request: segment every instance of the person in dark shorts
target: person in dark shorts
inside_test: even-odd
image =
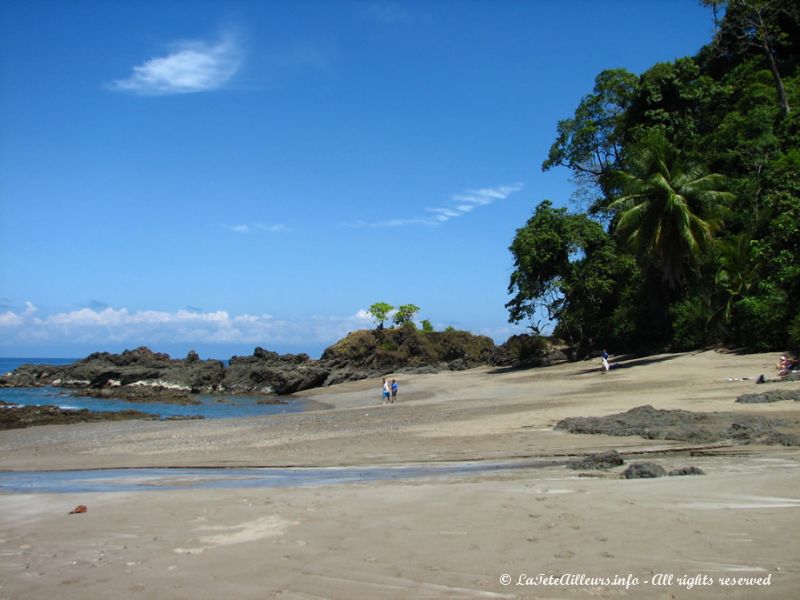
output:
[[[398,389],[399,387],[395,379],[392,379],[392,382],[390,387],[391,391],[391,402],[393,403],[396,401],[397,397]]]

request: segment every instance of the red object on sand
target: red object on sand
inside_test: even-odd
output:
[[[68,514],[76,514],[85,513],[89,510],[88,509],[86,505],[79,505]]]

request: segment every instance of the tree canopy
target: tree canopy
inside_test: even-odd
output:
[[[697,55],[655,65],[638,76],[621,69],[607,69],[597,76],[593,90],[582,99],[573,115],[557,123],[555,140],[542,168],[569,167],[588,202],[585,212],[570,212],[546,200],[538,205],[529,221],[518,230],[510,248],[514,261],[507,306],[511,322],[528,321],[535,330],[546,317],[554,323],[553,334],[567,341],[579,355],[598,345],[689,348],[710,344],[727,344],[762,349],[800,347],[800,119],[800,3],[774,0],[704,0],[716,25],[714,37]]]

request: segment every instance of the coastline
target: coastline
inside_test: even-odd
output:
[[[148,467],[345,466],[439,464],[445,461],[520,461],[545,457],[571,458],[616,448],[628,463],[641,460],[673,468],[697,464],[707,475],[626,481],[619,479],[620,470],[580,472],[562,466],[370,483],[281,488],[65,494],[0,494],[0,525],[5,532],[0,548],[6,558],[0,570],[3,594],[37,599],[70,592],[91,599],[138,592],[172,598],[202,598],[230,594],[245,598],[570,597],[683,597],[784,598],[800,585],[800,547],[790,532],[800,527],[800,447],[707,444],[602,435],[576,435],[552,429],[564,417],[609,415],[647,404],[656,408],[793,418],[800,416],[799,403],[738,404],[736,395],[775,389],[800,389],[800,382],[761,385],[728,379],[773,373],[774,355],[695,352],[627,361],[603,376],[597,360],[520,371],[486,368],[426,375],[397,375],[401,386],[397,405],[380,405],[379,380],[356,381],[302,393],[332,409],[234,420],[170,422],[120,422],[41,427],[0,432],[4,470],[33,470]],[[574,585],[546,588],[517,585],[519,576],[540,574],[632,575],[641,581],[636,587]],[[709,587],[661,586],[641,583],[658,573],[709,575],[717,582]],[[719,577],[772,575],[769,586],[721,586]],[[87,514],[66,516],[78,503],[88,506]],[[502,574],[510,574],[513,584],[502,585]]]

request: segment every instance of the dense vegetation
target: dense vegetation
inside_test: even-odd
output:
[[[508,290],[514,296],[507,305],[512,323],[528,320],[535,331],[542,313],[555,323],[553,335],[570,344],[578,356],[608,344],[618,349],[692,348],[720,344],[764,350],[800,346],[800,24],[800,3],[775,0],[702,0],[712,10],[717,34],[696,56],[656,65],[639,76],[618,68],[598,74],[593,91],[583,98],[572,117],[558,122],[557,135],[542,169],[564,166],[571,170],[577,185],[576,198],[583,211],[573,212],[543,200],[525,226],[518,230],[510,249],[516,262]]]

